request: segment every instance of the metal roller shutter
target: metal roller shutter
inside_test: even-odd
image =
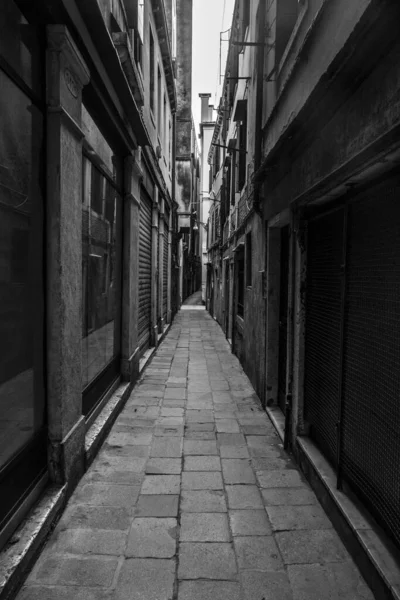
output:
[[[139,242],[139,303],[138,326],[138,340],[141,355],[150,345],[151,333],[151,269],[152,247],[152,201],[142,188],[141,198],[140,215]]]
[[[308,227],[306,327],[305,371],[305,417],[310,425],[310,435],[328,458],[335,464],[337,463],[337,426],[339,410],[339,395],[341,360],[341,267],[342,261],[344,210],[341,209],[310,221]]]
[[[341,473],[368,506],[395,542],[400,546],[400,287],[400,178],[396,178],[364,194],[349,206],[349,229],[347,259],[347,283],[346,288],[343,387]]]
[[[165,222],[164,231],[164,239],[163,262],[163,315],[166,322],[167,316],[167,308],[168,286],[168,244],[169,230],[167,222]]]

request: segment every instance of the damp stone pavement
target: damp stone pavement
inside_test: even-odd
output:
[[[180,311],[123,409],[96,459],[79,484],[24,586],[16,597],[20,600],[369,600],[374,597],[362,578],[312,491],[286,452],[218,324],[200,306],[188,306]]]

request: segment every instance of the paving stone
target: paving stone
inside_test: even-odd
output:
[[[186,400],[170,399],[164,399],[163,404],[164,407],[169,408],[184,408],[186,405]]]
[[[215,456],[203,456],[186,456],[184,459],[184,471],[221,471],[221,462],[219,457]]]
[[[247,446],[220,446],[220,452],[221,458],[226,459],[242,459],[250,457]]]
[[[211,440],[215,441],[216,439],[215,433],[212,431],[195,431],[191,430],[185,432],[185,439],[196,440]]]
[[[141,493],[145,495],[160,494],[179,494],[180,488],[180,477],[177,475],[146,475],[142,485]]]
[[[186,399],[186,389],[184,388],[166,388],[165,392],[164,393],[164,398],[166,399],[170,398],[175,399]]]
[[[218,433],[217,436],[218,443],[220,447],[225,446],[245,446],[246,442],[245,437],[240,433]]]
[[[265,510],[229,510],[229,516],[232,534],[234,536],[254,536],[271,535],[272,531]]]
[[[146,474],[180,474],[182,467],[182,462],[180,458],[152,458],[148,460],[146,467]]]
[[[184,429],[183,425],[178,427],[174,427],[166,426],[162,425],[157,425],[157,426],[154,430],[154,436],[157,437],[175,437],[182,438],[184,434]]]
[[[217,432],[222,433],[239,433],[240,431],[239,426],[236,420],[234,419],[219,419],[214,422],[216,422],[216,426]]]
[[[109,590],[105,590],[98,588],[81,587],[71,586],[65,586],[47,587],[35,585],[26,585],[20,592],[18,596],[18,600],[110,600]]]
[[[184,455],[218,455],[217,445],[215,441],[205,441],[185,439],[184,442]]]
[[[125,553],[126,557],[145,558],[172,558],[176,552],[177,520],[173,518],[135,518],[129,533],[127,547]]]
[[[140,517],[176,517],[178,513],[179,499],[179,495],[167,495],[163,494],[157,495],[150,495],[140,494],[135,510],[135,516]]]
[[[70,504],[61,519],[60,526],[67,528],[96,529],[115,530],[125,530],[130,526],[132,510],[126,508],[108,507],[103,507],[79,505]]]
[[[144,458],[148,457],[150,453],[150,449],[148,445],[139,445],[120,447],[115,446],[111,446],[106,443],[103,447],[102,452],[102,456],[107,457],[123,457],[140,458]]]
[[[183,416],[184,412],[183,408],[169,407],[163,407],[160,414],[161,418],[161,423],[163,417],[179,417]]]
[[[226,484],[255,484],[256,480],[252,469],[250,465],[251,464],[249,459],[222,459],[222,465],[223,477]]]
[[[221,380],[217,380],[213,379],[212,381],[211,379],[211,387],[212,391],[228,391],[230,388],[228,382]]]
[[[151,457],[170,458],[179,458],[182,453],[182,442],[180,438],[170,437],[156,437],[153,442],[150,455]]]
[[[88,471],[85,477],[85,483],[96,482],[106,484],[116,484],[140,487],[144,476],[144,471],[138,473],[133,471],[117,470],[112,466],[103,466],[98,469],[92,469]]]
[[[261,471],[268,470],[272,471],[276,470],[293,469],[297,468],[290,458],[280,458],[264,457],[259,458],[252,458],[252,465],[255,471]]]
[[[348,557],[347,553],[336,532],[329,530],[312,530],[292,531],[277,533],[275,537],[285,564],[319,563],[344,562]]]
[[[179,552],[179,562],[178,577],[180,580],[185,579],[197,579],[202,578],[220,580],[232,580],[236,579],[237,575],[235,556],[231,545],[227,543],[185,543],[180,543]]]
[[[262,493],[265,505],[271,506],[292,505],[305,505],[318,504],[317,498],[312,490],[305,488],[298,488],[276,488],[262,489]]]
[[[184,471],[182,474],[182,489],[187,490],[196,490],[215,489],[213,490],[223,489],[223,483],[221,473],[216,471],[208,472],[204,472]]]
[[[186,410],[186,423],[214,423],[214,416],[212,411],[206,410]]]
[[[200,431],[215,431],[215,424],[213,420],[212,422],[206,423],[195,422],[187,423],[185,427],[185,431],[187,432]]]
[[[279,488],[288,487],[292,488],[297,487],[302,487],[306,489],[309,489],[301,477],[299,471],[292,469],[284,469],[286,470],[257,471],[256,473],[259,483],[262,488]]]
[[[157,559],[152,559],[129,559],[125,560],[120,571],[117,583],[116,588],[112,595],[112,600],[166,600],[172,599],[175,575],[175,560]]]
[[[240,571],[241,570],[250,569],[264,571],[274,571],[283,570],[284,566],[277,546],[273,536],[260,536],[234,537],[234,545]]]
[[[322,508],[318,505],[307,505],[305,506],[266,506],[266,510],[274,531],[305,529],[331,529],[332,525]]]
[[[249,452],[252,457],[258,457],[281,458],[282,454],[278,446],[271,446],[265,445],[261,447],[250,447]]]
[[[228,498],[228,504],[230,509],[259,509],[263,508],[262,498],[259,489],[254,485],[230,485],[225,487]]]
[[[126,407],[128,408],[134,406],[158,406],[160,402],[160,398],[150,398],[146,397],[136,396],[135,397],[131,397],[127,402]]]
[[[123,554],[126,544],[127,532],[115,530],[85,529],[64,529],[63,527],[57,526],[53,534],[48,541],[46,547],[46,552],[86,555],[90,554],[103,555],[112,555],[117,556]]]
[[[83,485],[76,490],[74,497],[74,502],[78,504],[82,504],[98,506],[131,507],[135,504],[141,488],[137,486],[121,485],[115,485],[103,483],[89,483]]]
[[[181,519],[180,542],[230,542],[230,537],[227,516],[223,513],[182,513]]]
[[[94,587],[109,587],[111,584],[118,565],[118,559],[109,557],[105,557],[89,558],[81,556],[79,558],[59,556],[47,558],[43,555],[35,567],[29,579],[30,582],[34,581],[40,584],[59,585],[85,586]]]
[[[179,585],[178,600],[242,600],[240,585],[238,583],[225,581],[181,581]]]
[[[269,435],[273,433],[273,429],[271,426],[271,428],[267,426],[253,425],[242,424],[242,429],[243,433],[247,436],[262,436]]]
[[[183,490],[181,496],[181,512],[226,512],[227,510],[224,493],[222,491],[214,490],[205,490],[187,491]]]
[[[332,563],[328,565],[288,565],[288,574],[293,593],[293,600],[373,600],[374,596],[367,586],[359,573],[353,563],[349,561],[344,563]]]
[[[138,434],[128,433],[111,433],[107,439],[108,446],[117,446],[122,447],[126,445],[139,445],[141,446],[150,444],[152,440],[152,432],[148,433],[142,433]]]
[[[273,571],[265,572],[248,570],[242,572],[240,578],[244,595],[243,600],[293,600],[292,592],[287,574],[281,571]]]

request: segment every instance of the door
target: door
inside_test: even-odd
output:
[[[342,475],[365,503],[396,544],[400,548],[400,359],[400,178],[399,175],[359,194],[349,205],[343,359],[342,414],[340,468]]]
[[[286,396],[287,362],[287,348],[288,306],[289,263],[289,226],[286,226],[281,229],[280,240],[280,291],[279,314],[279,344],[278,367],[278,404],[282,411],[285,412]]]
[[[169,229],[168,225],[169,217],[169,213],[166,212],[166,220],[164,226],[164,237],[163,260],[163,312],[164,324],[168,323],[167,322],[168,302],[168,284],[169,262],[169,246],[168,242],[169,234]]]
[[[344,209],[342,208],[309,221],[308,230],[307,281],[305,359],[305,417],[310,425],[310,434],[327,458],[336,466],[337,460],[337,425],[339,410],[341,356],[340,358],[341,338],[341,294],[342,274],[341,270],[343,247]]]
[[[139,300],[138,323],[138,337],[139,351],[141,356],[149,347],[151,338],[151,285],[152,281],[151,274],[152,246],[152,201],[142,186],[141,194],[140,217],[139,242]]]

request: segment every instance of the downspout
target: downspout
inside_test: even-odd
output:
[[[262,125],[263,103],[264,79],[264,59],[265,49],[264,45],[256,46],[256,70],[257,74],[256,85],[256,99],[255,122],[255,136],[254,165],[254,173],[257,173],[261,165],[262,149]],[[256,18],[258,23],[257,42],[263,45],[265,38],[265,9],[266,3],[264,0],[260,0]],[[256,183],[254,189],[254,209],[261,217],[260,194],[260,183]]]

